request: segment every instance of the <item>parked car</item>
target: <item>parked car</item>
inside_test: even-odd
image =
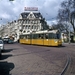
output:
[[[14,43],[14,39],[12,38],[3,38],[3,40],[5,44],[9,44]]]
[[[4,44],[3,40],[0,40],[0,51],[4,50]]]
[[[4,43],[6,43],[7,45],[9,38],[3,38]]]

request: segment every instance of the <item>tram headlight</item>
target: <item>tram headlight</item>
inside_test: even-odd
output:
[[[55,40],[55,43],[58,43],[58,40]]]

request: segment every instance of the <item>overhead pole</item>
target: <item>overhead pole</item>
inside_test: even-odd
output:
[[[70,16],[71,18],[70,9],[69,4],[68,2],[68,6],[69,14],[69,45],[70,43],[70,39],[71,41],[70,34],[70,19],[71,21]],[[68,1],[69,3],[69,0]]]

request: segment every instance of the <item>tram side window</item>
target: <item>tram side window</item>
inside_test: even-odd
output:
[[[30,39],[30,35],[26,35],[26,39]]]
[[[39,38],[39,34],[37,34],[37,40]]]
[[[26,36],[23,36],[23,39],[26,39]]]
[[[49,37],[49,35],[48,34],[44,34],[44,39],[48,39]]]
[[[60,34],[56,34],[58,40],[59,39],[61,38]]]
[[[44,38],[44,34],[38,34],[38,38],[43,39]]]
[[[30,37],[31,40],[33,38],[32,35],[32,34],[29,35]]]
[[[53,33],[49,33],[49,39],[52,39],[53,37]]]
[[[52,39],[56,39],[57,37],[56,38],[56,34],[52,33],[49,33],[49,38]]]
[[[58,38],[55,36],[57,35],[53,33],[53,39],[54,39]]]
[[[33,39],[37,39],[37,34],[33,34],[32,37]]]

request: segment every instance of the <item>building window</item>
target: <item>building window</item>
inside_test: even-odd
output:
[[[27,26],[26,24],[26,28],[27,30]]]
[[[22,31],[25,33],[27,31]]]
[[[28,23],[29,25],[29,21],[28,19]]]
[[[30,18],[33,18],[33,16],[34,15],[30,14]]]
[[[32,30],[34,28],[32,25]]]
[[[33,19],[33,23],[34,25],[34,21]]]
[[[25,20],[24,23],[25,25]]]
[[[27,20],[25,22],[27,25]]]
[[[36,26],[34,26],[34,29],[36,29]]]

